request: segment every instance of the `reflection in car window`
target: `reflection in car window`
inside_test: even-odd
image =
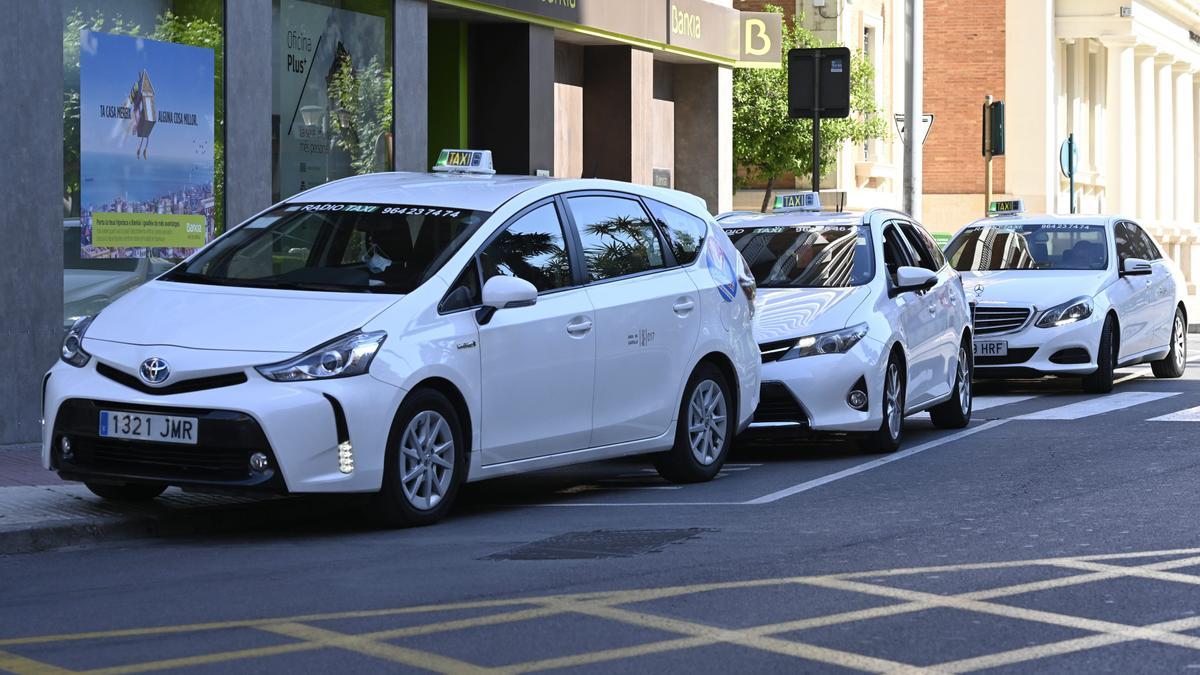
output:
[[[1150,261],[1157,260],[1162,257],[1155,243],[1143,229],[1135,224],[1127,222],[1118,223],[1115,231],[1118,256],[1122,261],[1130,257],[1138,258]]]
[[[483,212],[450,208],[348,204],[307,204],[286,206],[235,229],[186,263],[163,277],[166,281],[283,289],[405,294],[420,286],[452,256],[488,216]]]
[[[725,230],[748,264],[759,288],[812,288],[857,286],[869,283],[874,274],[873,254],[869,228],[852,224],[757,227],[737,227],[736,223]]]
[[[602,196],[569,197],[568,201],[581,240],[590,281],[600,281],[665,267],[662,246],[655,227],[637,201],[625,198]]]
[[[482,267],[484,281],[498,275],[518,277],[530,282],[541,292],[571,285],[571,271],[561,223],[553,203],[546,203],[524,215],[510,225],[482,251],[479,257]]]
[[[922,228],[912,223],[904,223],[902,227],[907,240],[918,255],[920,266],[935,272],[941,269],[945,261],[943,256],[938,246],[931,236]]]
[[[883,248],[886,268],[889,278],[893,284],[898,284],[898,271],[900,267],[917,265],[918,261],[916,253],[895,224],[887,225],[884,231]]]
[[[1073,223],[1040,224],[1036,223],[989,223],[968,227],[954,238],[947,250],[947,257],[954,269],[961,271],[1021,270],[1101,270],[1106,268],[1108,247],[1105,226]]]
[[[682,210],[651,200],[647,200],[648,205],[663,232],[667,238],[677,263],[681,265],[691,264],[697,257],[699,251],[704,243],[708,228],[707,222]]]

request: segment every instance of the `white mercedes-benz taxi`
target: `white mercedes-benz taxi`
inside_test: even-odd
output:
[[[1116,367],[1150,362],[1157,377],[1180,377],[1186,368],[1187,332],[1186,310],[1181,295],[1186,287],[1179,268],[1163,255],[1151,236],[1132,220],[1111,216],[1024,215],[1021,200],[993,203],[992,216],[966,226],[955,235],[946,250],[952,265],[961,272],[975,306],[975,352],[978,377],[1023,378],[1051,375],[1082,376],[1084,390],[1102,393],[1111,391]]]
[[[661,474],[676,482],[704,481],[718,474],[736,433],[748,425],[758,401],[760,362],[752,331],[753,281],[739,274],[737,252],[696,197],[684,193],[609,181],[493,176],[487,151],[445,151],[434,174],[395,173],[354,177],[308,190],[236,227],[164,275],[73,325],[44,384],[44,465],[110,499],[150,499],[167,487],[255,489],[290,493],[371,492],[370,511],[388,525],[426,524],[445,516],[463,482],[618,456],[651,453]]]
[[[723,216],[719,221],[748,264],[758,287],[755,332],[763,360],[762,396],[752,427],[804,431],[859,433],[868,449],[888,453],[901,445],[904,416],[927,410],[938,427],[959,428],[968,425],[972,410],[971,377],[971,331],[968,305],[959,275],[947,265],[931,235],[906,215],[885,209],[856,214],[821,212],[816,193],[778,196],[773,214]]]

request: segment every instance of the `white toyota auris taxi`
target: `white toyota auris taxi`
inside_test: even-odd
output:
[[[1020,200],[992,204],[993,216],[968,225],[957,233],[945,250],[953,266],[961,272],[975,306],[975,352],[978,377],[1019,378],[1053,375],[1082,376],[1085,391],[1104,393],[1112,390],[1115,367],[1150,362],[1157,377],[1181,377],[1187,364],[1187,318],[1182,296],[1186,285],[1179,269],[1161,251],[1150,235],[1132,220],[1110,216],[1072,216],[1024,215]]]
[[[867,448],[887,453],[900,447],[904,416],[929,409],[934,423],[946,429],[967,426],[971,416],[971,331],[968,305],[959,275],[947,265],[932,237],[917,223],[900,213],[880,209],[858,214],[821,212],[816,194],[778,196],[774,214],[722,216],[720,223],[748,264],[758,287],[755,331],[764,364],[762,396],[752,427],[804,431],[861,433]]]
[[[720,469],[735,434],[747,425],[758,402],[760,363],[752,332],[753,281],[739,273],[738,254],[696,196],[611,181],[492,176],[487,151],[444,151],[435,174],[378,174],[347,179],[306,191],[233,229],[169,272],[74,325],[44,383],[44,465],[110,499],[150,499],[168,486],[257,489],[291,493],[375,492],[370,508],[384,523],[402,525],[431,523],[447,513],[462,482],[618,456],[650,453],[663,476],[679,482],[710,480]]]

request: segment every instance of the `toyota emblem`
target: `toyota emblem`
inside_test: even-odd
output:
[[[168,363],[160,357],[152,357],[142,362],[139,371],[141,379],[148,384],[153,385],[161,385],[167,380],[170,374],[170,369]]]

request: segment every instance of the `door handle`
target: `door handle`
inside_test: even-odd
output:
[[[937,311],[936,307],[932,305],[931,304],[928,308],[928,312],[932,315],[936,315],[936,311]]]
[[[593,326],[593,322],[586,318],[581,317],[574,320],[567,325],[567,332],[573,336],[581,336],[589,332]]]
[[[690,298],[685,297],[677,300],[673,306],[673,311],[678,315],[682,317],[691,313],[695,306],[694,301]]]

